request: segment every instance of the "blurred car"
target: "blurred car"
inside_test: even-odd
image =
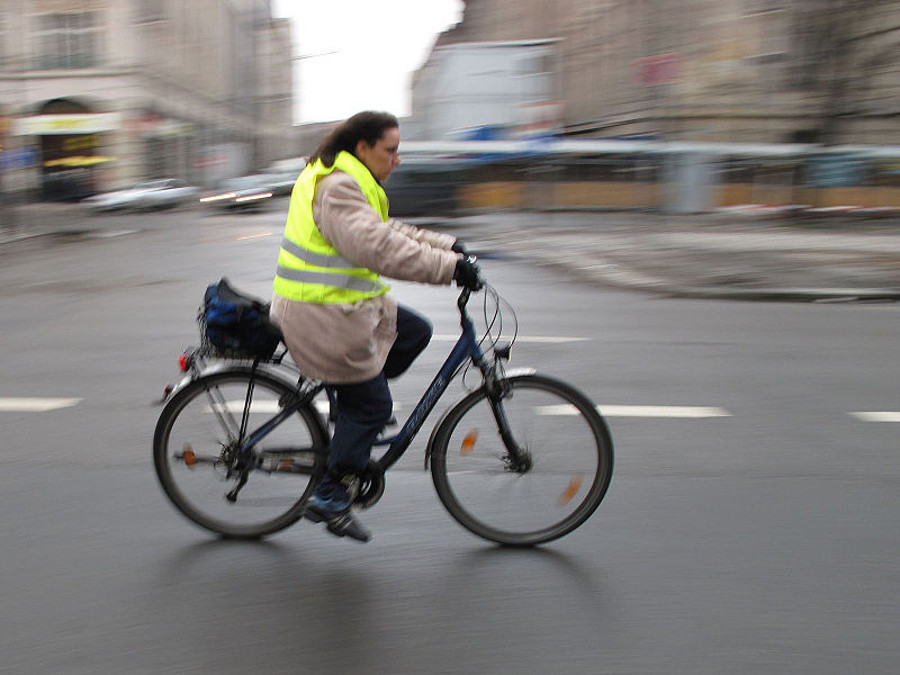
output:
[[[251,210],[260,209],[273,195],[269,176],[258,174],[229,179],[223,182],[220,189],[199,199],[201,204],[224,209],[244,209]]]
[[[199,193],[199,188],[195,187],[180,179],[168,179],[155,182],[138,200],[138,208],[145,209],[159,209],[172,208],[183,204],[192,203]]]
[[[129,188],[113,191],[92,196],[81,201],[93,211],[108,211],[129,209],[138,210],[146,210],[170,208],[192,201],[198,193],[198,189],[179,179],[162,179],[137,184]]]
[[[97,211],[109,211],[121,209],[134,208],[140,198],[148,189],[147,184],[143,183],[127,188],[94,195],[81,201],[92,210]]]
[[[283,172],[285,173],[267,174],[270,188],[274,197],[283,196],[290,196],[297,178],[300,172]]]

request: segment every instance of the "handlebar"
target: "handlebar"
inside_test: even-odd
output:
[[[469,254],[465,256],[465,261],[469,263],[475,271],[477,280],[477,288],[472,288],[469,284],[464,285],[458,281],[457,284],[463,288],[458,301],[458,306],[461,310],[467,303],[472,290],[482,290],[486,284],[485,280],[478,265],[476,264],[477,258],[475,255]]]
[[[458,298],[457,303],[458,308],[461,314],[465,314],[465,309],[471,294],[470,288],[463,287]]]
[[[457,303],[459,309],[461,314],[465,314],[465,308],[471,295],[472,289],[467,286],[463,286],[459,297]],[[476,264],[475,268],[478,273],[478,290],[482,289],[486,286],[486,282],[480,270]],[[477,260],[476,256],[469,254],[466,258],[470,263],[475,264]]]

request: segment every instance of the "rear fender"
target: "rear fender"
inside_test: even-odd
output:
[[[249,372],[253,369],[249,362],[243,363],[225,360],[205,361],[200,368],[193,368],[182,376],[175,384],[167,386],[164,401],[170,398],[181,389],[193,381],[201,377],[223,371],[240,371]],[[284,371],[265,363],[261,363],[256,366],[256,370],[279,380],[289,387],[296,386],[296,382],[285,377]]]

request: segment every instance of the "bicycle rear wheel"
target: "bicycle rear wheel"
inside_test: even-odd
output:
[[[229,370],[202,376],[178,391],[164,408],[158,421],[154,438],[154,461],[156,472],[165,493],[178,510],[195,523],[220,535],[237,538],[258,538],[288,527],[299,519],[304,503],[324,471],[327,448],[327,434],[321,417],[312,405],[302,408],[275,428],[254,447],[246,483],[240,487],[241,474],[237,451],[241,443],[240,432],[244,410],[248,410],[244,438],[281,409],[281,401],[292,395],[295,389],[274,376],[242,366]]]
[[[579,527],[597,509],[609,486],[613,467],[613,445],[607,426],[592,402],[571,386],[554,379],[537,375],[513,376],[505,381],[509,388],[502,400],[502,407],[516,443],[526,451],[527,462],[518,466],[510,460],[486,391],[481,388],[466,397],[450,410],[436,430],[431,451],[432,478],[439,498],[452,517],[473,533],[488,540],[511,546],[530,546],[554,540]]]

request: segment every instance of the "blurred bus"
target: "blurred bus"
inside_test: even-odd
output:
[[[544,139],[540,140],[419,142],[405,143],[402,148],[403,162],[385,185],[395,215],[448,215],[488,209],[635,209],[694,213],[755,206],[796,211],[848,208],[875,213],[900,209],[900,147],[848,146],[825,148],[814,145],[788,144],[666,143],[653,141]]]

